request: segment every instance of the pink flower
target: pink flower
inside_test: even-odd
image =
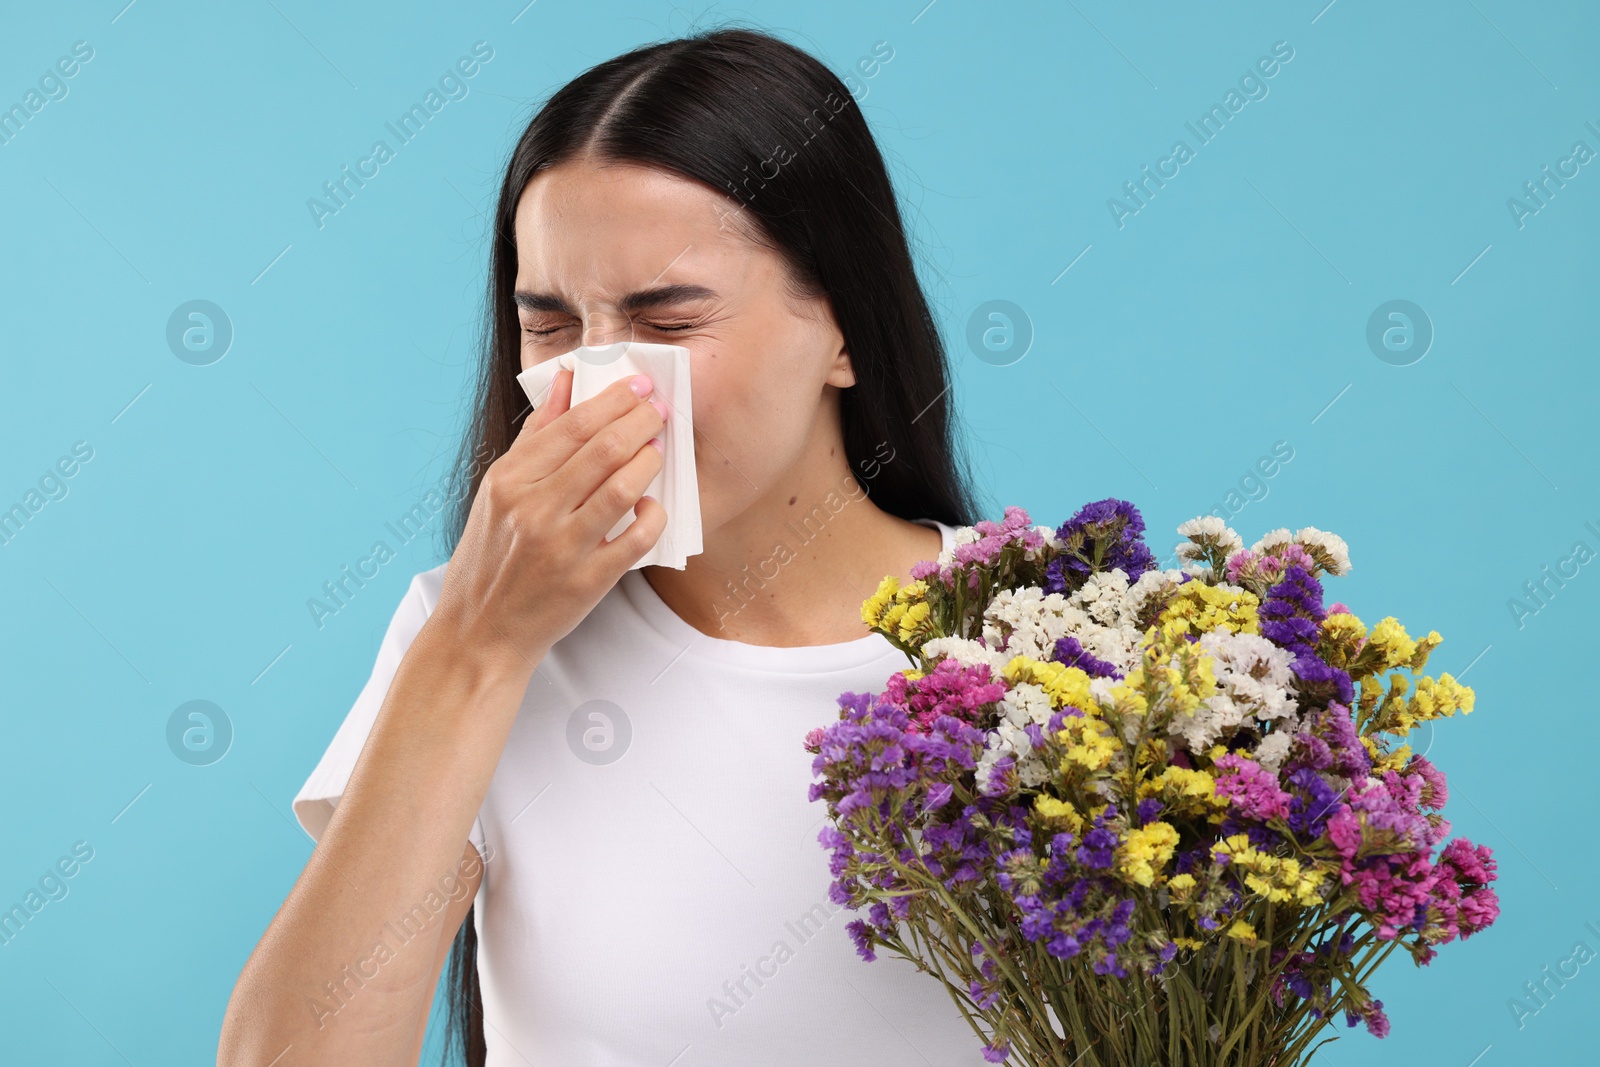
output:
[[[1439,857],[1439,866],[1449,869],[1452,879],[1463,885],[1482,885],[1494,881],[1497,876],[1497,863],[1488,847],[1474,844],[1463,838],[1456,838],[1446,844]]]
[[[921,678],[909,682],[903,672],[897,672],[888,679],[884,699],[906,709],[909,719],[908,729],[915,733],[930,734],[941,716],[949,715],[971,725],[977,723],[985,706],[1001,700],[1005,693],[1004,684],[990,681],[990,667],[985,663],[966,668],[948,656]]]
[[[1248,550],[1239,550],[1227,558],[1225,570],[1227,578],[1230,583],[1239,584],[1240,577],[1246,569],[1257,562],[1258,558],[1255,553]]]
[[[1465,894],[1461,900],[1458,912],[1458,923],[1460,937],[1465,938],[1492,924],[1498,918],[1500,911],[1498,897],[1494,890],[1487,887],[1481,887]]]
[[[1422,755],[1414,755],[1407,765],[1406,773],[1420,778],[1423,784],[1418,800],[1421,807],[1436,810],[1441,809],[1447,801],[1449,796],[1446,777],[1432,762]]]
[[[1276,776],[1248,758],[1230,752],[1217,760],[1215,765],[1223,772],[1216,778],[1216,794],[1231,800],[1234,807],[1245,816],[1262,822],[1288,817],[1290,796],[1279,787]]]
[[[1357,854],[1362,844],[1362,830],[1359,818],[1349,804],[1342,804],[1339,809],[1327,822],[1326,831],[1327,837],[1344,859],[1347,867]],[[1351,879],[1347,874],[1344,878],[1345,885],[1350,883]]]

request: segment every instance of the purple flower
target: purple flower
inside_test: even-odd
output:
[[[1310,768],[1302,768],[1291,773],[1288,780],[1295,790],[1290,801],[1288,824],[1293,832],[1308,841],[1321,837],[1328,819],[1338,807],[1340,795],[1320,774]]]
[[[1079,863],[1092,869],[1107,869],[1112,865],[1114,851],[1117,845],[1117,836],[1113,831],[1102,826],[1098,825],[1085,834],[1083,842],[1079,847],[1076,854]]]
[[[1270,587],[1259,610],[1261,635],[1294,655],[1291,669],[1300,681],[1300,689],[1314,696],[1335,699],[1348,705],[1353,697],[1353,684],[1348,673],[1327,664],[1316,655],[1315,646],[1321,634],[1320,624],[1325,617],[1321,584],[1299,563],[1290,563],[1285,569],[1281,580]]]
[[[1052,659],[1066,666],[1079,668],[1092,677],[1103,677],[1121,680],[1123,674],[1113,665],[1097,658],[1085,651],[1077,638],[1069,635],[1056,640]]]
[[[1084,506],[1055,532],[1056,538],[1064,543],[1063,553],[1047,565],[1043,589],[1045,593],[1065,593],[1077,588],[1089,574],[1121,568],[1131,582],[1155,565],[1155,559],[1142,539],[1145,526],[1138,509],[1129,502],[1113,498],[1108,498]]]
[[[1346,1011],[1347,1026],[1353,1027],[1359,1022],[1364,1022],[1369,1033],[1378,1038],[1386,1037],[1390,1031],[1390,1022],[1382,1006],[1382,1001],[1373,999],[1366,1008],[1358,1012]]]
[[[1137,823],[1142,827],[1156,820],[1161,813],[1163,805],[1159,799],[1152,797],[1139,802],[1136,809]]]
[[[871,962],[877,959],[872,947],[874,940],[873,935],[867,923],[861,920],[853,920],[846,925],[846,930],[854,943],[858,954],[867,962]]]

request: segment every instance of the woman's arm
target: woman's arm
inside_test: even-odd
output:
[[[436,958],[433,973],[428,985],[430,989],[437,989],[456,936],[471,907],[482,877],[482,867],[485,860],[479,856],[476,847],[469,842],[462,858],[463,869],[477,868],[471,877],[469,889],[462,899],[451,901],[444,916],[438,945],[434,949]],[[417,1024],[413,1051],[407,1063],[419,1064],[425,1040],[430,1010],[425,1008]]]
[[[466,837],[482,803],[531,673],[471,655],[448,631],[450,621],[436,614],[426,622],[400,664],[347,788],[311,858],[243,969],[228,1006],[219,1047],[218,1064],[265,1067],[291,1048],[277,1066],[317,1063],[414,1064],[440,968],[482,877],[482,861]]]
[[[571,631],[659,537],[666,523],[661,503],[641,496],[662,465],[661,451],[646,443],[662,426],[666,408],[645,401],[652,383],[642,376],[615,383],[575,407],[570,405],[572,371],[559,371],[546,401],[526,421],[510,448],[485,473],[443,581],[437,604],[402,657],[348,783],[308,863],[240,974],[224,1020],[218,1063],[265,1067],[292,1048],[290,1063],[408,1064],[416,1059],[416,1034],[435,990],[440,948],[454,936],[460,916],[447,932],[429,898],[461,857],[533,672],[554,644]],[[605,535],[631,507],[637,518],[613,540]]]

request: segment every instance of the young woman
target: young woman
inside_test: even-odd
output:
[[[804,734],[833,717],[840,692],[878,690],[905,658],[860,622],[859,606],[883,578],[947,550],[976,511],[952,446],[948,370],[880,153],[845,85],[811,56],[765,34],[730,28],[639,49],[594,67],[557,92],[531,122],[511,156],[495,215],[485,356],[475,417],[464,445],[451,559],[414,578],[382,641],[371,677],[293,806],[318,846],[240,975],[224,1021],[218,1061],[225,1064],[415,1064],[434,991],[449,959],[453,1033],[470,1064],[604,1066],[981,1064],[977,1043],[937,980],[894,958],[862,964],[843,928],[852,915],[832,902]],[[578,347],[627,339],[689,347],[704,549],[683,568],[633,567],[665,528],[662,504],[641,494],[663,463],[651,441],[677,413],[653,401],[648,380],[622,381],[574,406],[566,370],[533,415],[514,378],[520,370]],[[633,524],[609,543],[604,535],[628,513]]]

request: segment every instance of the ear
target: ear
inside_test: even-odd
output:
[[[856,385],[856,379],[849,353],[845,347],[841,346],[834,358],[833,362],[825,379],[825,383],[841,389]]]

